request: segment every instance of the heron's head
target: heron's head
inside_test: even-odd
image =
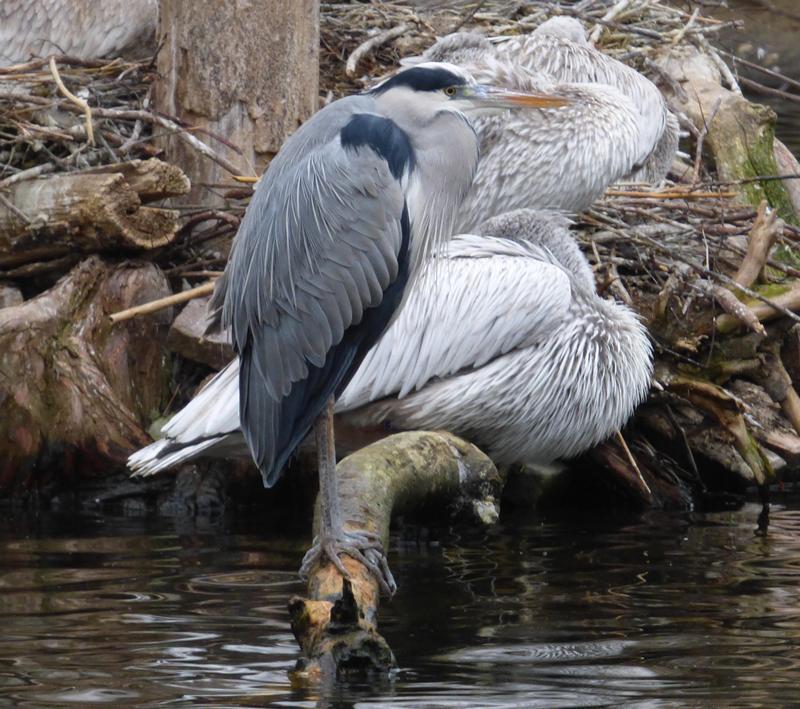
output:
[[[368,92],[379,100],[391,105],[393,109],[422,114],[448,111],[468,115],[494,113],[507,109],[520,108],[551,108],[565,106],[570,100],[561,96],[537,92],[521,92],[485,84],[480,84],[463,68],[445,62],[426,62],[403,70],[382,82]]]

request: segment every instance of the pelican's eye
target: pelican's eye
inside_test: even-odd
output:
[[[448,87],[447,87],[443,90],[446,96],[451,97],[455,96],[457,92],[457,88],[454,86],[450,86]]]

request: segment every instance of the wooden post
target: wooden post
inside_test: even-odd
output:
[[[161,79],[156,83],[155,106],[158,111],[178,118],[239,168],[241,175],[259,175],[286,138],[316,110],[318,101],[319,48],[319,0],[260,0],[220,2],[216,0],[160,0],[157,70]],[[190,177],[194,188],[186,200],[206,204],[219,203],[222,199],[212,185],[231,181],[227,171],[173,137],[165,141],[168,159],[182,167]]]

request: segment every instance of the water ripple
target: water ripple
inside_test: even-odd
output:
[[[0,530],[0,610],[5,630],[0,636],[0,702],[26,706],[199,704],[213,705],[450,707],[697,706],[728,704],[792,704],[800,675],[800,501],[789,499],[773,512],[773,527],[766,538],[754,536],[755,504],[736,512],[702,515],[649,514],[635,521],[582,520],[499,527],[486,533],[464,530],[443,537],[431,548],[404,547],[391,558],[401,591],[381,609],[381,627],[402,665],[397,677],[387,682],[296,687],[288,679],[298,653],[288,626],[286,600],[303,589],[295,573],[303,541],[267,539],[256,530],[169,533],[169,522],[87,521],[80,537],[61,533],[54,521],[50,536],[38,538],[16,524]],[[103,535],[91,539],[92,522]]]

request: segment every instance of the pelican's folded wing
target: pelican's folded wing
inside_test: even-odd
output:
[[[402,397],[437,377],[444,377],[469,368],[476,368],[509,351],[545,340],[552,330],[567,314],[571,298],[570,279],[547,250],[533,244],[505,239],[464,235],[453,238],[446,256],[434,259],[426,266],[395,321],[368,355],[337,402],[337,411],[346,411],[391,395]]]

